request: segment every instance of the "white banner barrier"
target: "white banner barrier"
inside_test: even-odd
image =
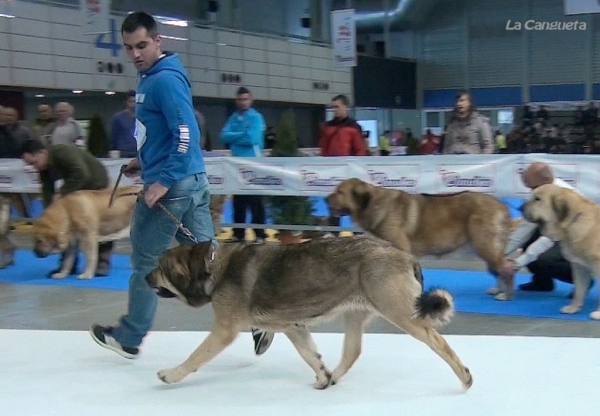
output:
[[[205,162],[212,193],[219,194],[296,195],[317,196],[326,196],[344,179],[355,177],[383,187],[399,189],[412,193],[451,193],[469,190],[491,194],[497,197],[525,198],[529,192],[520,179],[520,174],[531,162],[538,161],[548,163],[556,176],[569,183],[594,200],[600,199],[600,155],[572,155],[520,154],[516,155],[479,155],[371,157],[302,157],[282,158],[268,157],[256,158],[206,157]],[[19,160],[5,159],[0,161],[0,192],[40,193],[40,186],[37,172]],[[109,171],[113,185],[119,173],[120,167],[131,159],[101,159]],[[131,180],[123,177],[121,185],[132,184]]]

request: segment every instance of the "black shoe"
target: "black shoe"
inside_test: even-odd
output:
[[[554,289],[554,284],[552,280],[549,284],[547,283],[540,283],[533,280],[533,281],[519,285],[519,289],[523,291],[549,292],[553,291]]]
[[[95,342],[103,347],[113,351],[126,358],[131,359],[137,358],[139,354],[139,348],[135,347],[127,347],[123,346],[111,336],[112,327],[105,327],[95,324],[90,327],[89,332]]]
[[[97,267],[96,266],[95,276],[104,277],[108,276],[110,272],[110,263],[106,261],[99,261]]]
[[[254,328],[252,330],[252,334],[254,341],[255,345],[254,349],[256,355],[261,355],[267,351],[270,346],[272,342],[274,337],[274,333],[269,332]]]

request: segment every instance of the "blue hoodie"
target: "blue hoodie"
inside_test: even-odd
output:
[[[136,130],[135,134],[138,145],[138,156],[142,171],[142,178],[145,184],[159,183],[168,188],[178,181],[190,175],[205,172],[203,157],[200,148],[200,131],[196,120],[191,97],[191,84],[177,54],[166,54],[145,72],[140,72],[141,77],[136,96]]]
[[[264,146],[264,138],[266,127],[265,121],[262,115],[253,108],[250,108],[243,112],[237,111],[230,116],[222,130],[221,135],[221,140],[223,144],[230,144],[232,156],[237,157],[261,157]]]

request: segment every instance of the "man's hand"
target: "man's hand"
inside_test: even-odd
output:
[[[497,272],[502,279],[506,280],[510,279],[515,275],[516,271],[516,264],[514,260],[509,259],[505,259],[504,263],[503,264],[499,269]]]
[[[168,189],[156,181],[155,183],[150,186],[146,191],[144,195],[144,199],[147,205],[151,208],[155,205],[157,201],[167,193]]]
[[[130,161],[123,170],[123,174],[128,178],[132,178],[138,176],[141,168],[139,161],[136,157]]]

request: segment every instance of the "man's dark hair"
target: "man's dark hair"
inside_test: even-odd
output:
[[[347,96],[343,94],[338,94],[340,95],[336,95],[332,100],[333,101],[338,101],[342,102],[345,106],[349,106],[350,102]]]
[[[133,12],[128,15],[124,20],[121,27],[121,33],[132,33],[141,28],[145,28],[147,31],[149,36],[154,37],[158,34],[158,28],[156,20],[149,14],[145,12]]]
[[[127,93],[127,97],[135,97],[136,95],[136,91],[134,90],[129,90]]]
[[[34,154],[44,149],[46,149],[46,147],[40,140],[36,139],[29,139],[24,142],[21,148],[21,152],[20,153],[21,157],[26,153],[30,154]]]
[[[237,89],[236,95],[249,94],[250,94],[250,92],[248,88],[242,86]]]
[[[457,92],[457,93],[455,97],[455,101],[457,101],[463,96],[467,96],[470,102],[470,112],[472,112],[476,111],[476,105],[473,97],[471,93],[468,89],[462,89]]]

